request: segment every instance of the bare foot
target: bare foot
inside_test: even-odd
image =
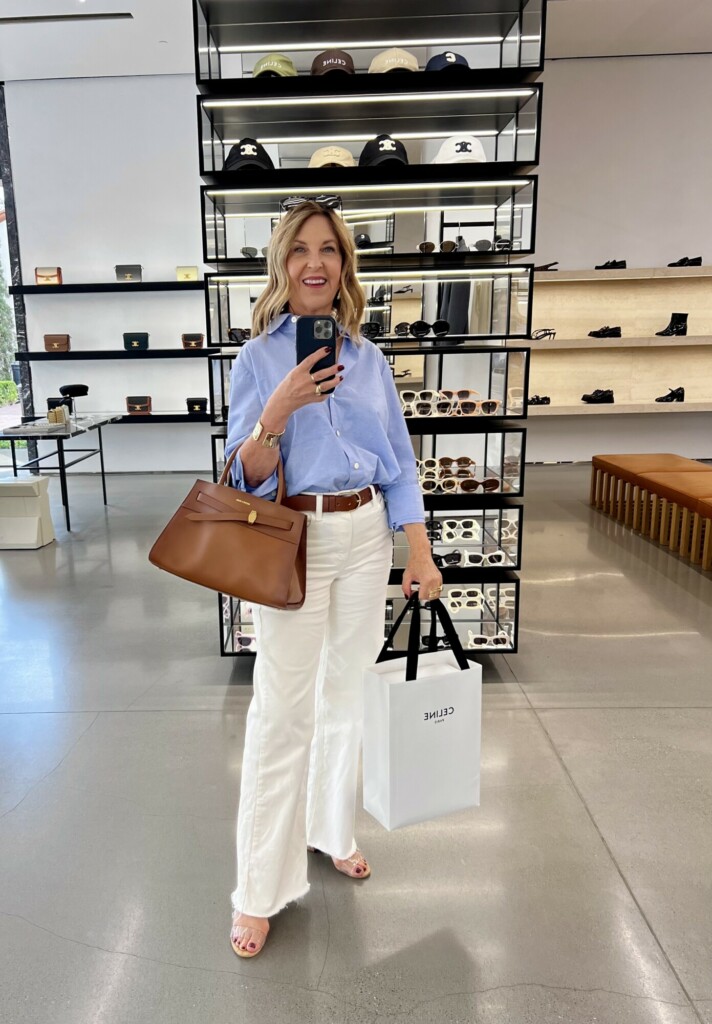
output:
[[[342,860],[336,858],[332,858],[334,864],[336,869],[349,876],[355,878],[367,878],[370,874],[370,868],[362,853],[358,849],[349,858]]]
[[[238,955],[249,956],[257,955],[264,945],[270,927],[268,918],[255,917],[239,913],[234,913],[231,934],[231,943],[236,953],[239,951]]]

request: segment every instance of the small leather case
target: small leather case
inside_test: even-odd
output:
[[[184,349],[199,349],[203,348],[204,342],[204,334],[181,334],[182,345]]]
[[[71,348],[70,336],[66,334],[46,334],[44,337],[44,347],[47,352],[69,352]]]
[[[126,403],[128,414],[150,414],[152,411],[152,401],[151,396],[126,396]]]
[[[204,414],[207,412],[207,407],[208,399],[204,397],[190,398],[186,398],[187,409],[189,415]]]
[[[142,265],[115,265],[116,280],[122,282],[138,282],[142,281]]]
[[[49,397],[47,400],[47,407],[48,411],[54,410],[61,406],[66,407],[69,413],[73,413],[73,399],[70,397]]]
[[[176,275],[178,281],[198,281],[198,266],[176,266]]]
[[[62,271],[61,267],[35,267],[35,283],[38,285],[62,285]]]
[[[123,336],[124,349],[127,351],[146,351],[149,347],[149,334],[144,332],[137,333],[124,333]]]

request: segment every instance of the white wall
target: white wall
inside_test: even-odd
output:
[[[708,188],[712,173],[712,133],[710,129],[710,97],[712,93],[712,55],[548,61],[544,73],[543,123],[536,252],[537,264],[559,259],[561,269],[587,268],[611,259],[627,259],[629,267],[662,267],[684,255],[702,255],[706,264],[712,260],[712,207]]]
[[[112,281],[117,263],[142,263],[144,280],[175,280],[175,265],[197,265],[202,276],[197,122],[195,112],[196,85],[192,75],[14,82],[5,85],[24,284],[33,283],[36,265],[62,265],[64,283]],[[43,333],[70,333],[73,350],[123,348],[123,331],[148,330],[152,347],[179,347],[181,332],[205,332],[204,299],[201,292],[129,294],[26,296],[29,349],[43,350]],[[116,361],[32,363],[36,411],[43,412],[46,398],[63,383],[87,382],[91,392],[80,404],[80,411],[124,410],[126,394],[152,394],[154,411],[185,411],[185,397],[208,395],[207,360],[154,360],[135,363]],[[210,425],[183,423],[175,425],[114,425],[105,430],[106,465],[109,471],[178,469],[203,471],[210,467]],[[98,459],[80,464],[78,471],[98,471]]]

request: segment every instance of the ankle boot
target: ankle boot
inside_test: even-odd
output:
[[[688,313],[672,313],[669,325],[663,331],[656,332],[656,336],[686,336],[687,332],[687,325]]]
[[[661,396],[656,398],[655,401],[659,403],[680,402],[685,402],[685,391],[684,387],[679,387],[675,389],[669,389],[668,395]]]

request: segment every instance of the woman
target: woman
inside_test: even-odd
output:
[[[308,526],[306,600],[298,611],[252,606],[257,646],[253,678],[254,692],[247,718],[237,829],[237,886],[232,894],[233,924],[230,940],[237,955],[251,958],[261,951],[269,930],[269,917],[308,892],[307,848],[328,852],[338,870],[358,880],[371,872],[353,837],[362,718],[362,669],[374,661],[382,644],[385,594],[392,558],[392,530],[405,530],[411,552],[401,585],[408,598],[416,580],[424,599],[439,597],[443,578],[432,560],[414,454],[389,365],[378,348],[358,335],[366,299],[356,277],[355,244],[338,214],[317,202],[305,201],[285,214],[274,232],[269,249],[267,286],[254,307],[253,339],[244,345],[233,366],[226,457],[238,446],[233,478],[237,487],[268,499],[276,493],[278,458],[283,458],[288,505],[306,513]],[[322,350],[296,364],[295,325],[298,315],[333,315],[339,326],[334,365],[314,373],[311,369],[326,353]]]

